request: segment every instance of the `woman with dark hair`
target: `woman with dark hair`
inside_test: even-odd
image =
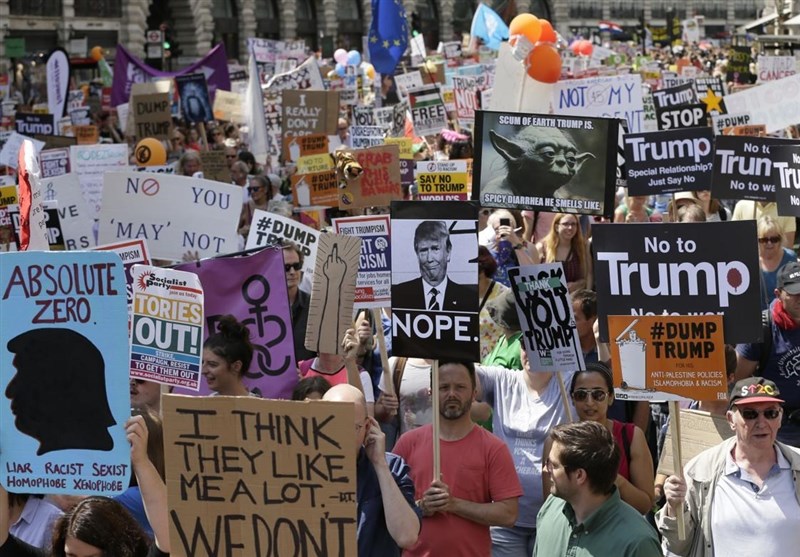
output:
[[[478,292],[480,303],[479,309],[481,349],[481,362],[491,352],[496,342],[503,335],[502,328],[493,321],[486,308],[486,303],[503,293],[508,288],[493,278],[497,270],[497,263],[488,248],[484,246],[479,246],[478,261],[479,275]]]
[[[248,174],[253,175],[257,175],[262,173],[262,169],[258,165],[254,156],[251,152],[247,151],[240,151],[238,156],[240,161],[241,161],[248,165]]]
[[[301,379],[294,388],[292,393],[291,400],[295,401],[316,400],[321,400],[323,396],[331,387],[330,381],[321,376],[312,376]]]
[[[250,332],[246,325],[237,321],[233,315],[225,315],[220,318],[217,332],[208,337],[204,344],[202,363],[202,373],[206,380],[208,387],[218,395],[231,396],[254,396],[243,383],[243,377],[248,370],[252,360],[254,349],[250,339]]]
[[[573,375],[570,385],[570,394],[580,421],[594,421],[605,425],[613,435],[620,449],[621,457],[618,476],[615,483],[623,500],[643,514],[651,510],[654,499],[654,470],[652,458],[643,431],[632,423],[622,423],[607,417],[608,410],[614,399],[613,378],[611,370],[600,361],[587,364],[587,370],[577,372]],[[549,476],[543,472],[544,493],[549,493]],[[550,444],[548,441],[545,445],[545,460],[549,452]]]

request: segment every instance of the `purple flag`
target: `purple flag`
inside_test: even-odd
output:
[[[230,314],[248,326],[255,350],[252,363],[245,373],[244,382],[251,391],[257,391],[263,398],[288,399],[298,380],[282,250],[267,248],[251,255],[207,260],[199,263],[188,263],[175,268],[197,274],[203,286],[205,298],[206,337],[217,330],[217,322],[222,315]],[[194,395],[206,395],[211,393],[202,377],[199,392],[176,388],[175,393]]]
[[[227,57],[224,44],[220,43],[209,51],[207,55],[188,67],[176,72],[164,72],[147,65],[140,59],[132,55],[121,45],[117,45],[111,100],[111,105],[116,106],[129,101],[132,83],[144,82],[160,77],[174,77],[187,74],[200,73],[205,74],[212,106],[217,88],[228,91],[231,89],[227,63]]]

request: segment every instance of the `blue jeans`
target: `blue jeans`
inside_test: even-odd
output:
[[[515,526],[511,528],[499,527],[491,527],[490,530],[492,542],[492,557],[532,557],[533,553],[536,532],[536,528],[521,527]]]

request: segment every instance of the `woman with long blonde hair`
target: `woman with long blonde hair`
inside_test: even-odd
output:
[[[555,216],[549,233],[537,246],[543,263],[562,262],[568,286],[570,292],[585,288],[592,289],[591,260],[587,244],[584,239],[577,215],[566,213],[560,213]]]

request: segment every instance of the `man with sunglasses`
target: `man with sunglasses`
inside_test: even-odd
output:
[[[776,440],[781,421],[784,401],[778,386],[764,377],[752,377],[738,381],[732,391],[726,418],[735,436],[701,453],[687,463],[682,477],[674,475],[667,478],[664,487],[667,503],[656,516],[657,524],[663,537],[662,544],[666,554],[696,557],[724,557],[730,555],[757,555],[761,557],[779,557],[796,554],[800,543],[800,489],[800,451]],[[680,540],[677,531],[677,509],[685,508],[686,540]]]
[[[764,338],[755,343],[737,344],[737,360],[736,379],[741,380],[757,374],[774,382],[781,389],[785,403],[782,416],[782,426],[777,437],[781,442],[800,448],[800,388],[797,383],[800,378],[800,263],[792,262],[783,266],[778,273],[775,293],[776,299],[772,301],[765,315],[763,330]]]
[[[282,246],[284,261],[284,265],[291,316],[296,362],[316,358],[316,353],[305,348],[305,337],[308,320],[308,314],[310,306],[310,294],[300,288],[303,272],[304,254],[298,245],[287,240]]]

